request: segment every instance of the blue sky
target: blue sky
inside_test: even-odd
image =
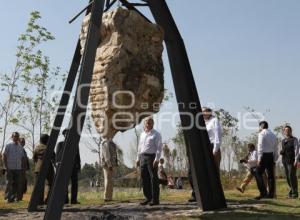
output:
[[[263,112],[267,109],[271,110],[266,116],[272,127],[281,124],[286,121],[291,123],[294,128],[296,136],[300,136],[299,97],[300,67],[300,1],[296,0],[184,0],[167,0],[170,8],[181,32],[186,45],[201,101],[204,105],[212,103],[217,107],[221,107],[230,111],[235,117],[246,105]],[[20,1],[5,1],[1,3],[0,23],[1,27],[0,56],[0,72],[9,71],[14,65],[14,55],[18,37],[25,29],[29,14],[33,9],[41,12],[43,25],[55,35],[56,39],[45,48],[45,53],[50,56],[52,64],[60,66],[64,70],[68,71],[79,32],[82,17],[72,24],[68,24],[68,20],[86,5],[88,1],[78,0],[66,0],[62,1],[54,0],[24,0]],[[165,54],[165,87],[173,93],[173,86],[166,56]],[[161,129],[166,141],[173,135],[174,129]],[[242,130],[241,134],[245,135],[253,131]],[[176,106],[172,105],[171,110],[176,112]],[[143,10],[145,14],[150,16],[149,12]],[[175,99],[170,101],[175,104]]]

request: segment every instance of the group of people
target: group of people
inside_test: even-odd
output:
[[[5,200],[9,203],[21,201],[25,192],[26,194],[27,186],[26,171],[30,170],[29,164],[29,160],[25,148],[25,138],[20,138],[20,134],[17,132],[13,132],[11,137],[12,141],[5,146],[4,153],[0,159],[1,171],[1,175],[6,175],[6,179]],[[50,193],[50,191],[55,179],[55,174],[60,165],[64,146],[64,142],[59,142],[56,149],[56,153],[53,152],[50,163],[48,167],[46,178],[48,187],[48,192],[46,198],[44,198],[44,187],[40,194],[39,203],[41,205],[47,203]],[[35,181],[37,179],[40,172],[49,139],[49,135],[43,133],[40,138],[39,143],[34,147],[33,156]],[[71,204],[78,204],[77,198],[78,186],[78,173],[80,170],[80,160],[79,151],[78,151],[74,165],[73,170],[71,177]],[[68,193],[67,191],[66,199],[65,203],[69,203]],[[68,130],[64,130],[63,134],[64,136]]]
[[[275,198],[275,165],[279,157],[278,150],[278,144],[277,137],[269,128],[268,121],[260,121],[259,127],[257,150],[254,144],[249,143],[248,147],[249,151],[246,157],[239,162],[246,164],[248,169],[247,175],[240,187],[236,188],[243,193],[251,180],[255,178],[259,192],[259,194],[255,199],[259,200],[265,198]],[[151,206],[159,204],[159,179],[157,175],[158,164],[161,156],[162,148],[161,134],[153,128],[154,122],[152,118],[146,118],[144,126],[144,132],[141,134],[138,151],[137,164],[140,168],[143,191],[145,199],[140,205],[145,205],[149,204]],[[285,138],[282,140],[280,152],[287,181],[290,188],[288,195],[289,198],[298,198],[298,182],[296,174],[297,164],[300,160],[299,145],[298,139],[292,135],[292,126],[286,125],[283,131]],[[202,112],[210,142],[210,149],[213,155],[215,167],[218,174],[220,174],[221,151],[220,148],[222,141],[222,129],[218,118],[214,116],[212,109],[204,107]],[[188,174],[192,191],[192,196],[189,202],[195,202],[196,198],[193,185],[191,170],[190,165]]]
[[[275,172],[274,168],[279,157],[278,150],[278,145],[276,136],[268,129],[268,123],[264,121],[260,123],[257,150],[254,144],[250,143],[248,146],[248,153],[246,157],[239,162],[246,164],[247,170],[247,174],[241,185],[237,189],[243,194],[247,186],[251,181],[255,177],[260,194],[256,199],[269,198],[275,198]],[[282,161],[288,185],[290,189],[288,194],[288,198],[294,199],[298,198],[298,182],[296,172],[298,163],[300,159],[298,138],[293,136],[292,127],[288,125],[283,128],[284,138],[281,143],[280,153],[282,157]]]
[[[278,159],[278,145],[276,136],[270,131],[268,123],[265,121],[259,122],[259,129],[257,151],[254,144],[248,144],[248,155],[239,162],[246,164],[248,172],[240,187],[236,187],[242,194],[252,179],[255,178],[260,194],[255,199],[270,198],[274,198],[275,194],[275,181],[274,170],[275,164]],[[152,117],[149,117],[144,120],[144,130],[140,135],[136,165],[140,170],[142,187],[145,200],[139,204],[154,206],[159,204],[160,184],[166,185],[167,177],[163,169],[163,159],[161,158],[162,148],[162,138],[160,133],[154,129],[154,121]],[[5,198],[7,202],[20,201],[26,191],[26,172],[29,168],[29,161],[25,149],[25,139],[20,137],[18,132],[12,133],[12,142],[6,145],[3,155],[3,161],[1,174],[6,174],[7,182],[5,194]],[[280,152],[282,156],[282,161],[290,190],[288,194],[289,198],[298,198],[298,181],[296,175],[297,163],[300,158],[298,139],[294,137],[290,126],[285,126],[284,131],[285,138],[282,141],[282,148]],[[100,162],[103,168],[104,180],[104,202],[112,201],[113,197],[113,176],[118,165],[117,146],[111,139],[104,139],[101,144],[100,157]],[[220,169],[221,153],[220,148],[222,140],[222,130],[218,119],[213,114],[212,108],[203,108],[202,111],[210,142],[210,149],[213,155],[215,168],[218,174]],[[61,163],[64,145],[64,142],[59,142],[56,151],[56,155],[54,152],[47,173],[47,182],[49,187],[48,196],[44,199],[43,192],[40,200],[40,204],[47,203],[50,190],[55,179],[55,172],[59,167]],[[35,177],[37,178],[40,171],[49,138],[48,134],[43,134],[40,138],[40,143],[35,147],[33,155]],[[71,204],[78,204],[77,198],[78,186],[78,174],[80,170],[80,155],[78,149],[71,177],[72,188],[71,191]],[[189,168],[189,178],[192,189],[192,196],[189,202],[196,202],[196,197],[193,188],[193,184],[191,172],[191,168]],[[69,202],[68,193],[66,196],[65,203]],[[182,189],[182,181],[180,177],[179,184]],[[62,135],[66,136],[67,130],[64,130]]]
[[[12,142],[6,145],[2,158],[0,158],[0,163],[1,175],[6,175],[7,183],[4,195],[5,200],[9,202],[18,201],[22,200],[24,194],[27,190],[27,186],[26,171],[29,170],[29,160],[26,152],[24,148],[25,144],[25,139],[20,137],[19,132],[13,132],[12,137]]]

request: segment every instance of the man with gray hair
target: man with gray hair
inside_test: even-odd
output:
[[[19,136],[20,136],[18,132],[13,132],[12,137],[12,142],[6,145],[5,150],[3,154],[3,158],[4,168],[6,169],[7,189],[7,195],[5,195],[6,198],[8,203],[10,203],[16,201],[20,201],[22,197],[22,189],[23,185],[22,176],[22,166],[24,158],[24,154],[23,149],[19,144]]]
[[[144,122],[144,130],[141,135],[138,148],[138,153],[136,165],[140,166],[141,172],[141,176],[143,191],[146,200],[139,204],[144,205],[150,204],[150,206],[159,205],[159,189],[158,168],[158,164],[161,156],[162,148],[162,139],[160,133],[153,128],[154,122],[152,117],[147,117]]]

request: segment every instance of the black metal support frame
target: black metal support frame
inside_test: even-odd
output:
[[[120,0],[121,3],[130,10],[136,11],[149,21],[146,17],[137,10],[134,6],[149,6],[155,20],[165,31],[165,39],[175,90],[177,101],[179,103],[184,103],[184,105],[179,105],[179,109],[182,126],[194,125],[189,129],[184,129],[184,135],[189,159],[192,170],[193,181],[198,205],[205,211],[226,208],[226,202],[221,183],[210,147],[210,143],[206,129],[199,129],[193,120],[197,118],[201,127],[205,127],[205,123],[202,116],[196,117],[201,111],[201,106],[192,72],[184,44],[175,22],[165,0],[141,0],[144,4],[134,3],[130,3],[126,0]],[[35,185],[28,208],[28,212],[37,210],[39,195],[44,184],[51,156],[55,147],[70,96],[81,60],[81,65],[72,112],[72,118],[70,124],[70,130],[67,132],[61,166],[59,167],[52,190],[44,218],[46,220],[56,220],[60,219],[64,203],[68,182],[70,178],[85,118],[94,63],[97,46],[101,40],[99,35],[102,21],[102,15],[104,11],[109,9],[117,0],[90,0],[90,4],[71,20],[76,19],[80,14],[86,10],[91,11],[91,21],[89,25],[87,38],[83,57],[80,53],[80,41],[78,40],[77,45],[70,70],[50,136],[46,153],[44,157],[42,167]],[[186,117],[187,113],[194,117]],[[190,107],[192,102],[193,108]]]
[[[156,21],[165,31],[165,40],[174,84],[177,101],[179,103],[184,103],[184,105],[179,105],[179,113],[189,113],[194,117],[190,118],[183,114],[181,114],[181,121],[183,128],[192,124],[194,126],[190,129],[184,129],[183,131],[188,154],[192,170],[192,172],[194,187],[198,204],[205,211],[226,208],[226,202],[219,175],[218,174],[210,147],[210,143],[206,129],[199,129],[193,120],[197,119],[197,115],[201,110],[201,106],[191,68],[184,44],[175,22],[165,0],[148,0],[149,7]],[[199,123],[202,128],[205,128],[205,124],[202,114],[199,118],[200,122]],[[189,108],[192,102],[198,108]]]

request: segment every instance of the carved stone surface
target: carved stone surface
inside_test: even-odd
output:
[[[148,22],[142,17],[138,13],[121,8],[104,13],[101,31],[101,38],[102,40],[97,49],[90,94],[90,101],[92,109],[92,116],[98,133],[103,137],[112,138],[116,132],[128,130],[132,126],[138,123],[145,117],[158,111],[164,95],[164,80],[163,75],[164,71],[162,59],[163,45],[163,40],[164,36],[163,31],[159,26]],[[84,48],[90,16],[88,14],[83,21],[80,37],[82,49]]]

